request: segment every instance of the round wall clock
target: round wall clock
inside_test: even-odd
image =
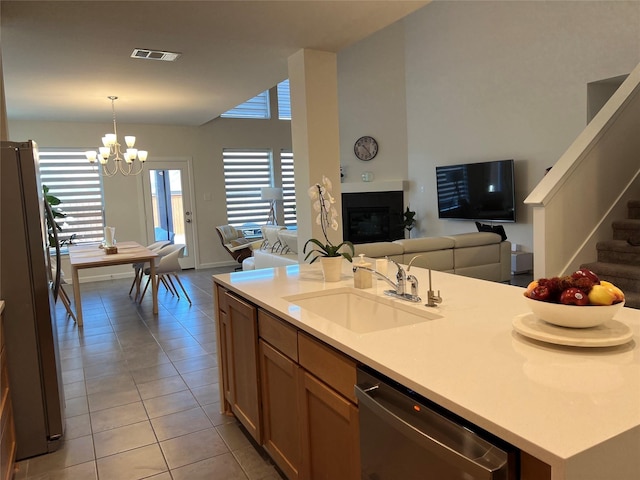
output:
[[[369,136],[362,136],[355,142],[354,147],[354,153],[358,159],[365,161],[371,160],[377,155],[378,151],[378,143],[373,137]]]

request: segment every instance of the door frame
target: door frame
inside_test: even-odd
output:
[[[193,260],[193,267],[189,264],[186,268],[199,268],[198,234],[196,205],[194,192],[193,163],[192,157],[155,157],[151,160],[149,160],[143,174],[140,175],[139,180],[140,204],[142,209],[144,222],[142,228],[148,245],[155,239],[151,225],[153,216],[150,205],[146,196],[147,185],[149,185],[149,170],[154,169],[161,169],[165,170],[180,169],[184,171],[187,177],[182,179],[183,186],[188,188],[188,192],[191,202],[191,223],[185,223],[185,230],[190,224],[192,240],[191,253]]]

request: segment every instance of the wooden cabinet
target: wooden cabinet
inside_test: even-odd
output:
[[[217,308],[218,358],[220,363],[221,397],[225,412],[233,413],[268,454],[289,480],[357,480],[361,478],[360,467],[359,423],[357,400],[354,391],[357,364],[353,359],[274,315],[256,306],[216,284],[215,293]],[[520,455],[520,480],[550,480],[551,467],[523,451]]]
[[[222,365],[222,386],[224,393],[225,411],[231,411],[238,419],[257,442],[261,442],[261,417],[259,387],[257,312],[257,308],[224,289],[217,287],[216,297],[218,301],[218,326]]]
[[[328,386],[301,368],[300,373],[301,395],[300,404],[302,431],[302,479],[360,479],[359,430],[357,407]]]
[[[301,479],[359,479],[360,475],[358,413],[354,392],[356,365],[353,360],[268,313],[260,310],[258,316],[259,320],[261,383],[263,414],[263,445],[274,461],[290,480]]]
[[[3,316],[4,302],[0,301],[0,480],[7,480],[12,478],[13,474],[16,451],[16,439],[14,421],[10,394],[10,390],[6,357],[6,351],[4,342],[3,321]]]
[[[263,446],[276,464],[289,480],[296,480],[300,478],[301,455],[300,440],[300,419],[298,403],[299,379],[299,367],[296,363],[260,338],[261,389],[262,393],[263,417]]]

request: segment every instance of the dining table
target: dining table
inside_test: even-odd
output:
[[[83,326],[83,321],[79,274],[79,270],[83,269],[128,264],[149,263],[153,302],[153,314],[158,314],[158,286],[154,259],[158,257],[157,253],[133,241],[124,241],[117,244],[117,253],[108,254],[101,244],[81,245],[75,245],[69,246],[69,258],[71,267],[73,283],[74,301],[78,326]]]

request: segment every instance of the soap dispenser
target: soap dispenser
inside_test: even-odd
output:
[[[354,287],[359,289],[372,288],[372,275],[371,271],[363,268],[357,268],[354,273]],[[354,263],[356,267],[364,267],[371,268],[371,263],[365,262],[364,258],[364,254],[360,254],[358,263]]]

